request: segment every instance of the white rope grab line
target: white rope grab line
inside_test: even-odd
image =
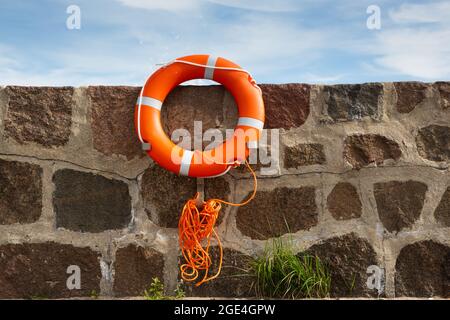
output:
[[[144,143],[141,132],[141,112],[142,98],[145,85],[149,79],[150,79],[151,75],[149,75],[146,80],[140,91],[138,108],[137,123],[137,128],[139,140],[142,142],[140,143]]]
[[[247,70],[239,68],[227,67],[210,66],[202,64],[200,64],[188,61],[180,60],[173,60],[173,61],[168,63],[167,65],[169,65],[173,63],[182,63],[195,66],[202,67],[206,67],[221,70],[223,70],[238,71],[246,73],[251,76],[250,72],[247,71]]]
[[[200,64],[188,61],[180,60],[174,60],[172,61],[164,64],[158,64],[163,66],[161,67],[165,67],[174,63],[181,63],[194,66],[209,68],[220,70],[236,71],[245,73],[249,75],[252,80],[252,85],[255,86],[262,94],[262,92],[259,86],[257,85],[250,72],[244,69],[239,68],[227,67],[209,66],[204,64]]]
[[[254,87],[258,89],[262,95],[262,89],[257,85],[250,72],[244,69],[239,68],[227,67],[210,66],[182,60],[174,60],[170,62],[166,63],[155,64],[158,66],[162,66],[162,68],[166,67],[174,63],[181,63],[194,66],[205,68],[210,68],[220,70],[236,71],[245,73],[249,75],[251,79],[251,83]],[[139,97],[137,126],[138,132],[138,136],[141,143],[145,143],[141,134],[140,121],[142,98],[143,92],[145,85],[151,76],[151,74],[145,82],[143,87],[141,89]]]

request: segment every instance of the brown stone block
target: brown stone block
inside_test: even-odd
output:
[[[426,159],[433,161],[450,161],[450,127],[444,126],[435,125],[431,125],[426,127],[419,129],[416,139],[417,148],[420,156]]]
[[[365,135],[354,135],[346,137],[344,144],[344,159],[354,167],[354,168],[359,169],[373,163],[380,166],[385,160],[389,159],[398,160],[402,154],[397,142],[391,140],[383,136],[372,134],[367,134]]]
[[[409,180],[411,181],[393,181],[374,184],[374,195],[376,200],[378,213],[380,219],[386,229],[390,232],[397,232],[405,228],[411,228],[418,219],[421,213],[424,203],[426,193],[428,189],[427,185],[421,182]]]
[[[64,169],[56,172],[53,177],[53,181],[55,185],[55,190],[53,194],[53,204],[56,215],[56,226],[75,231],[88,232],[101,232],[106,230],[126,228],[131,220],[131,197],[130,197],[127,184],[121,181],[109,179],[102,176],[68,169]]]
[[[450,247],[444,245],[433,241],[428,240],[426,241],[420,241],[406,246],[402,248],[396,262],[395,283],[395,296],[428,297],[438,296],[446,298],[450,298]]]
[[[213,297],[227,297],[231,298],[248,297],[253,297],[256,295],[252,290],[252,285],[254,281],[254,277],[250,271],[250,265],[252,261],[251,257],[233,249],[225,248],[223,250],[223,261],[221,273],[216,279],[203,284],[198,287],[194,285],[197,281],[185,283],[184,287],[188,296]],[[210,252],[213,265],[209,272],[210,275],[214,275],[217,271],[219,255],[219,251],[218,247],[211,247]],[[180,258],[180,262],[183,263],[182,258]],[[200,280],[201,276],[197,279]]]
[[[414,110],[416,106],[425,100],[426,96],[426,90],[428,89],[429,85],[425,83],[417,82],[395,82],[394,85],[397,96],[397,101],[396,106],[398,113],[408,113]]]
[[[250,203],[245,206],[238,208],[236,219],[237,228],[245,235],[254,239],[258,239],[262,240],[283,235],[287,233],[294,233],[300,230],[307,230],[316,225],[318,221],[318,210],[315,200],[315,187],[304,187],[294,188],[282,187],[269,191],[258,191],[255,197]]]
[[[72,115],[72,98],[74,90],[72,87],[30,87],[8,86],[5,91],[8,97],[6,117],[4,124],[5,135],[22,144],[31,142],[39,144],[46,147],[59,147],[64,145],[68,142],[71,131]]]
[[[376,254],[369,242],[365,239],[359,238],[356,234],[352,233],[346,235],[325,240],[318,244],[312,246],[306,252],[310,254],[317,255],[327,267],[331,275],[331,291],[330,293],[332,297],[363,297],[378,296],[378,291],[367,288],[366,281],[368,276],[367,272],[367,268],[372,265],[377,265],[377,259]]]
[[[269,129],[276,128],[281,128],[288,129],[294,127],[299,127],[304,124],[308,117],[310,112],[309,97],[310,99],[310,85],[306,84],[282,84],[278,85],[274,84],[261,84],[260,86],[262,90],[266,117],[265,128]]]
[[[144,157],[145,153],[141,149],[141,144],[135,131],[134,120],[134,111],[136,102],[140,91],[140,87],[114,86],[91,86],[86,90],[91,103],[91,109],[93,144],[96,150],[106,155],[123,155],[129,160],[136,157]]]
[[[444,226],[449,227],[450,227],[450,187],[448,187],[444,193],[434,213],[434,216],[437,221]]]
[[[326,163],[326,157],[324,153],[324,149],[323,145],[319,144],[298,144],[294,146],[286,146],[284,150],[284,164],[285,168],[297,168],[302,166],[317,165],[321,165]]]
[[[442,108],[445,109],[449,108],[450,104],[450,82],[436,82],[435,84],[434,82],[434,87],[437,88],[438,91],[440,96],[440,103]]]
[[[100,267],[100,254],[86,247],[75,247],[71,245],[48,242],[46,243],[8,244],[0,246],[0,298],[23,298],[30,299],[63,298],[89,296],[100,293],[101,272]],[[68,278],[75,273],[67,268],[72,265],[80,268],[80,289],[69,290],[67,286]]]
[[[117,250],[114,265],[114,280],[113,291],[116,296],[143,296],[146,289],[149,289],[153,278],[157,277],[164,284],[163,272],[164,268],[164,258],[162,254],[154,249],[131,244]]]
[[[336,185],[330,193],[327,198],[327,205],[328,209],[332,215],[336,220],[346,220],[360,217],[362,213],[362,205],[359,196],[355,187],[351,183],[345,182],[341,182]]]
[[[364,84],[344,84],[328,86],[324,86],[323,91],[325,95],[325,105],[327,114],[333,122],[344,121],[360,120],[365,117],[368,117],[377,120],[380,118],[379,101],[383,93],[383,85],[380,83],[366,83]]]
[[[156,164],[149,167],[142,176],[141,190],[145,209],[149,219],[159,226],[167,228],[177,228],[181,211],[186,201],[194,196],[197,190],[195,178],[191,178],[177,175],[164,169]]]
[[[209,129],[224,129],[228,127],[225,123],[224,98],[226,91],[225,87],[214,85],[212,86],[179,86],[172,90],[164,102],[162,109],[162,120],[165,131],[170,138],[175,129],[187,129],[191,136],[191,141],[192,151],[194,148],[194,121],[201,121],[202,129],[202,133]],[[210,142],[202,142],[203,147],[207,146]],[[224,140],[225,135],[221,136]]]
[[[27,223],[31,223],[36,221],[40,218],[42,209],[42,169],[37,165],[13,161],[8,161],[0,159],[0,224]]]

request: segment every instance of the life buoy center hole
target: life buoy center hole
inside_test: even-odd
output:
[[[226,140],[226,133],[232,134],[238,121],[238,112],[236,103],[234,98],[226,88],[214,81],[208,80],[202,80],[202,85],[191,85],[192,81],[185,82],[179,85],[171,91],[164,101],[161,111],[161,120],[165,132],[171,139],[175,143],[188,150],[203,150],[213,148]]]

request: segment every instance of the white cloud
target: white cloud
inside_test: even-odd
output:
[[[308,30],[298,25],[277,19],[260,19],[256,16],[250,16],[238,23],[229,25],[225,28],[218,49],[226,56],[235,57],[246,64],[257,63],[263,68],[274,70],[276,66],[281,67],[297,66],[306,63],[317,54],[317,50],[326,45],[326,32],[320,32],[312,29]],[[214,47],[218,45],[214,42],[210,44],[210,50],[214,50]]]
[[[439,2],[431,2],[424,4],[405,4],[392,8],[389,12],[389,19],[383,20],[381,31],[368,31],[367,37],[356,37],[347,44],[351,51],[358,52],[365,57],[365,61],[360,61],[361,71],[369,77],[383,80],[387,78],[391,80],[399,79],[411,79],[425,81],[447,80],[450,76],[450,27],[448,18],[450,10],[450,4]]]
[[[450,75],[450,32],[447,22],[442,16],[448,13],[443,3],[426,5],[403,5],[390,12],[391,20],[384,23],[380,31],[368,31],[358,25],[364,25],[365,9],[348,0],[332,8],[341,10],[345,6],[356,6],[349,19],[349,24],[341,24],[332,19],[305,27],[305,19],[309,22],[315,17],[277,13],[287,8],[302,10],[294,0],[271,1],[265,0],[240,1],[236,0],[158,0],[154,1],[136,0],[116,0],[115,6],[108,7],[95,21],[95,26],[86,21],[88,28],[82,29],[73,42],[63,41],[64,45],[58,45],[58,39],[50,46],[34,46],[32,60],[28,52],[0,45],[0,84],[76,85],[101,84],[123,84],[140,85],[155,68],[155,63],[166,62],[180,56],[199,53],[207,53],[229,58],[252,72],[257,81],[271,82],[304,81],[314,83],[333,83],[344,80],[358,81],[363,75],[365,79],[389,77],[409,76],[418,80],[448,79]],[[253,10],[243,10],[226,18],[218,14],[221,5]],[[316,0],[315,4],[318,8],[328,2]],[[350,62],[353,56],[357,59],[352,67]],[[97,25],[110,32],[96,30]],[[302,6],[311,5],[312,1],[308,0]],[[155,12],[151,10],[162,10],[170,12]],[[347,71],[341,64],[350,66]],[[354,18],[360,8],[360,16]],[[417,26],[417,21],[426,22]],[[133,10],[129,8],[138,8],[146,10]],[[343,17],[340,11],[336,15]]]
[[[293,0],[280,0],[276,1],[270,0],[149,0],[117,0],[123,5],[130,7],[151,10],[163,10],[175,12],[190,10],[197,10],[208,3],[248,10],[271,12],[283,12],[296,11],[301,8],[299,1]]]
[[[9,46],[1,44],[0,45],[0,70],[8,69],[13,68],[17,68],[19,65],[18,61],[14,58],[13,49]]]
[[[378,56],[375,61],[378,65],[393,71],[420,79],[428,79],[432,80],[441,79],[448,79],[450,76],[450,41],[450,30],[429,30],[407,29],[403,29],[384,31],[378,35],[374,48],[377,48],[374,53]]]
[[[152,10],[180,11],[191,10],[195,9],[200,4],[200,0],[117,0],[123,5],[130,7],[141,9]]]
[[[70,85],[74,86],[103,84],[107,85],[120,84],[140,84],[136,79],[145,80],[145,73],[149,74],[157,68],[153,64],[147,63],[141,58],[129,59],[126,52],[117,50],[113,47],[108,45],[108,39],[105,39],[105,43],[100,43],[99,47],[95,47],[92,43],[86,42],[81,47],[69,47],[56,50],[43,49],[35,53],[37,57],[44,56],[53,62],[50,67],[38,58],[30,60],[28,56],[24,56],[19,49],[8,45],[7,50],[0,43],[0,85]]]
[[[279,0],[275,1],[271,0],[207,0],[210,2],[221,5],[243,9],[259,11],[274,12],[288,12],[300,10],[301,6],[299,1],[291,0]]]
[[[423,4],[402,4],[398,9],[389,11],[389,15],[392,20],[397,23],[450,23],[450,2],[439,2]]]
[[[182,29],[173,26],[164,33],[154,30],[136,27],[130,31],[142,45],[141,50],[150,52],[155,62],[166,62],[180,56],[198,53],[207,53],[228,58],[234,61],[252,72],[255,76],[262,75],[270,79],[270,74],[276,74],[278,78],[282,78],[285,73],[309,64],[321,57],[321,50],[327,47],[329,40],[329,32],[325,30],[308,29],[303,27],[294,21],[286,21],[281,18],[262,16],[258,13],[248,13],[240,15],[238,19],[219,21],[213,17],[203,19],[194,23],[184,25]],[[180,17],[181,24],[184,18]]]
[[[334,84],[345,77],[345,75],[344,74],[330,75],[321,75],[313,73],[307,73],[302,76],[301,82],[302,81],[303,82],[317,84]]]

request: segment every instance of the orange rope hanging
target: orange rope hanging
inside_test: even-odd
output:
[[[204,275],[202,279],[196,283],[196,286],[216,278],[220,273],[222,265],[223,250],[222,245],[214,227],[220,211],[222,204],[234,206],[242,206],[248,204],[255,196],[257,188],[257,179],[255,173],[246,160],[245,165],[253,175],[254,185],[254,190],[250,197],[242,203],[233,203],[218,199],[211,199],[203,202],[203,206],[200,212],[196,205],[199,195],[198,191],[193,199],[188,200],[184,206],[182,212],[179,222],[179,243],[185,262],[180,266],[181,276],[184,281],[190,282],[194,281],[198,278],[200,270],[204,270]],[[217,241],[219,249],[219,264],[217,274],[208,277],[208,272],[212,263],[209,250],[211,242],[211,237],[214,237]]]

